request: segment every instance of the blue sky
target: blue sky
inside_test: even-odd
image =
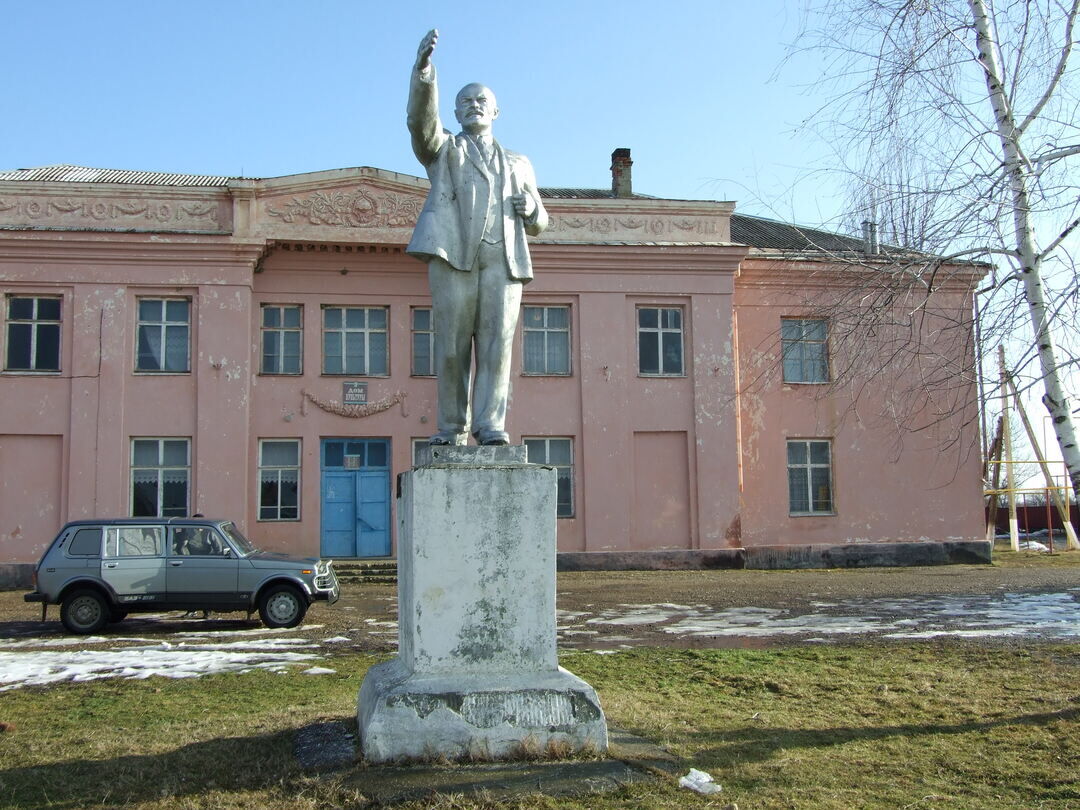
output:
[[[158,2],[119,0],[26,2],[3,2],[6,125],[0,128],[0,170],[68,162],[95,167],[263,177],[363,165],[418,175],[423,171],[411,153],[403,120],[408,76],[420,38],[433,26],[441,32],[435,59],[441,81],[444,117],[452,121],[452,94],[467,81],[483,81],[496,91],[502,114],[494,131],[502,143],[531,157],[542,186],[610,186],[610,152],[617,147],[632,148],[636,191],[672,198],[736,200],[743,211],[811,224],[827,223],[839,206],[827,176],[814,170],[825,164],[824,151],[798,124],[823,101],[799,85],[814,85],[816,65],[804,59],[781,69],[786,45],[797,33],[799,4],[793,0],[681,0],[666,4],[636,0],[549,0],[545,3],[403,2],[356,0],[237,0]]]

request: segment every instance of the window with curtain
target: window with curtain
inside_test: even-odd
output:
[[[132,440],[131,471],[131,515],[135,517],[185,517],[189,515],[190,463],[190,440],[185,438],[140,438]]]
[[[522,313],[523,331],[523,373],[530,375],[567,375],[571,373],[570,306],[525,306]]]
[[[386,376],[388,372],[388,312],[386,307],[328,307],[323,308],[323,374],[332,375]]]
[[[300,440],[266,439],[259,442],[259,521],[299,521]]]
[[[142,372],[158,372],[181,373],[189,371],[190,309],[190,301],[186,299],[172,299],[140,298],[137,303],[138,317],[136,351],[136,370]]]

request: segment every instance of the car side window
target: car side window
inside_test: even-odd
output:
[[[126,557],[159,556],[163,549],[164,527],[141,526],[139,527],[115,527],[107,529],[105,551],[106,557]]]
[[[172,555],[205,556],[220,556],[223,551],[223,545],[221,539],[211,527],[178,527],[173,530]]]
[[[102,531],[100,527],[78,529],[68,543],[67,552],[69,556],[99,557],[101,553],[101,541]]]

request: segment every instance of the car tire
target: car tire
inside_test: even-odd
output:
[[[264,625],[270,628],[288,628],[298,626],[302,621],[307,609],[307,602],[301,594],[295,587],[285,584],[270,586],[264,591],[259,600],[259,609],[260,617]]]
[[[95,590],[81,590],[73,592],[65,597],[61,606],[61,620],[64,627],[71,633],[83,635],[97,632],[104,628],[110,617],[110,608],[104,596]]]

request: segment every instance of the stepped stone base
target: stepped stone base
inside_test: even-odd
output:
[[[562,668],[554,672],[515,675],[420,676],[409,673],[398,658],[371,668],[363,683],[359,700],[359,719],[365,758],[371,763],[408,759],[453,759],[486,760],[523,758],[546,752],[606,751],[608,742],[604,715],[594,690],[587,683]]]
[[[596,694],[588,684],[558,666],[555,611],[556,470],[526,462],[524,446],[510,447],[431,447],[427,462],[399,478],[399,656],[368,671],[358,695],[358,719],[364,756],[370,763],[412,759],[497,759],[525,757],[550,751],[566,754],[583,750],[607,751],[606,722]]]

